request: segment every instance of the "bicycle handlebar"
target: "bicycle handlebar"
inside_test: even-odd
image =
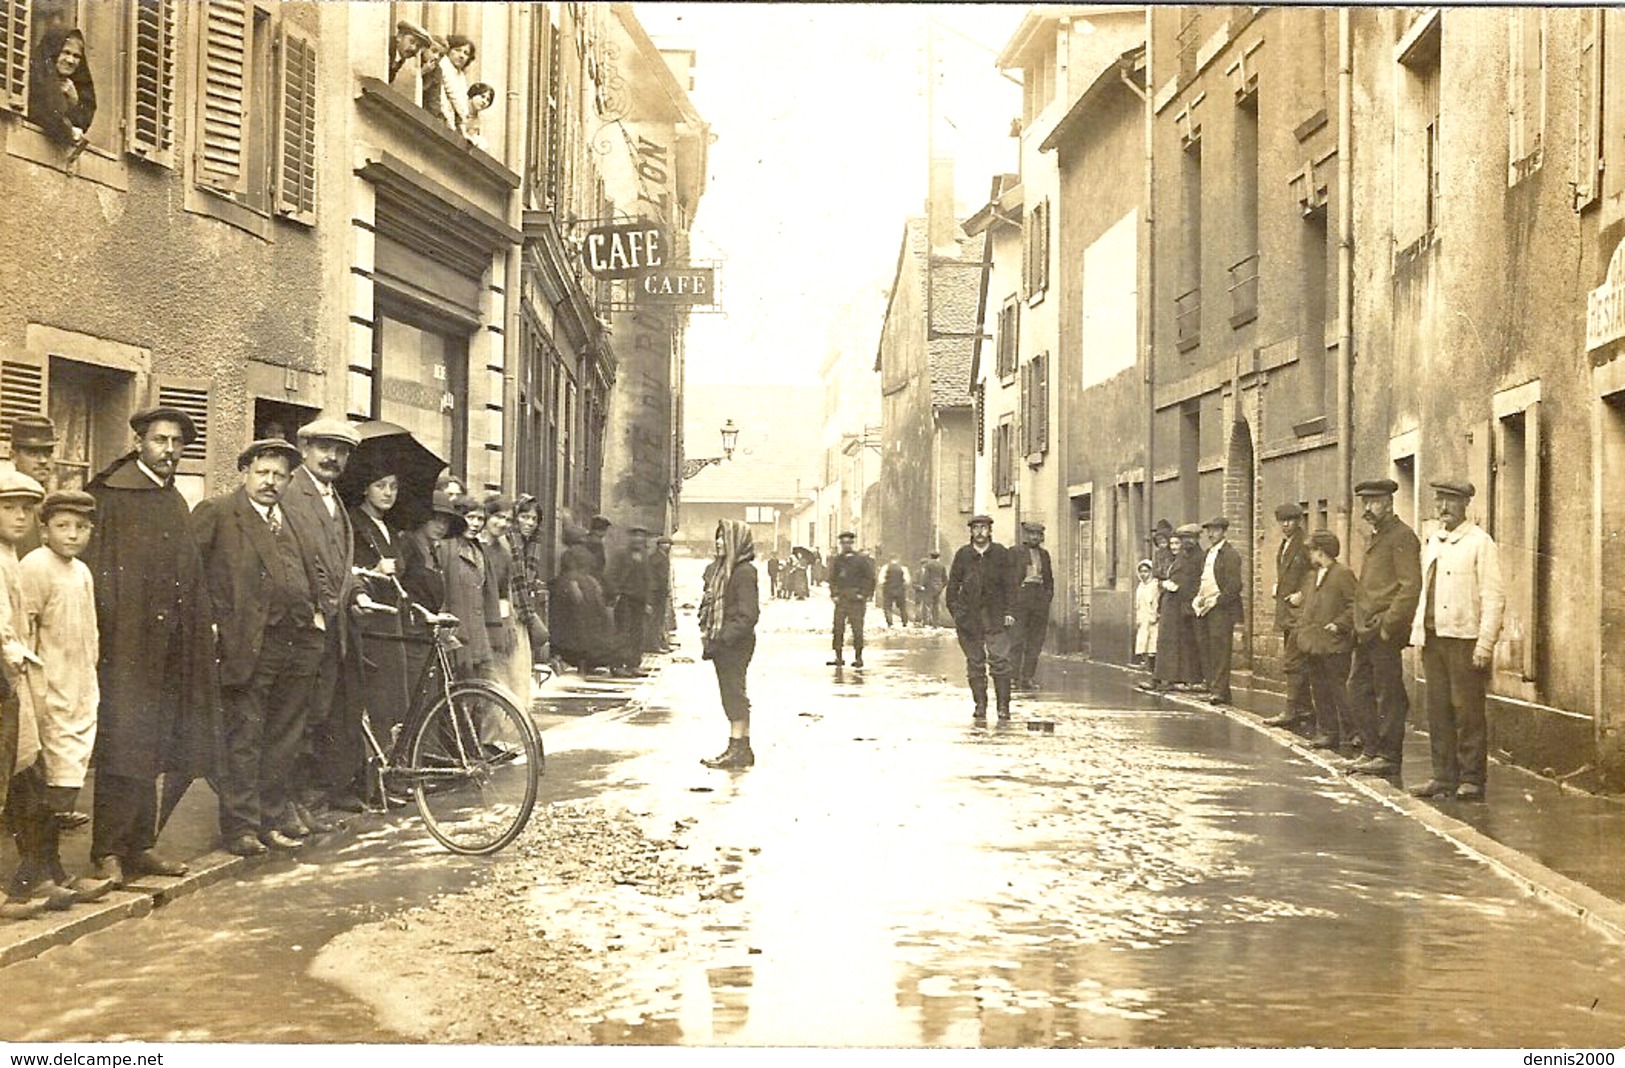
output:
[[[352,573],[358,576],[375,579],[391,583],[410,612],[411,616],[430,628],[438,630],[456,628],[460,621],[456,616],[449,613],[436,612],[413,600],[395,575],[361,567],[352,567]],[[399,615],[401,609],[395,606],[378,604],[373,610]]]

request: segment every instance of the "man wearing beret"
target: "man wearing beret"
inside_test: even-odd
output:
[[[187,412],[162,405],[137,412],[129,419],[136,436],[135,449],[93,478],[86,488],[96,500],[99,521],[83,558],[93,574],[100,638],[100,700],[96,745],[91,854],[97,877],[122,882],[128,875],[183,875],[187,866],[154,853],[159,826],[156,785],[160,773],[183,783],[217,775],[222,748],[210,607],[199,552],[191,530],[188,504],[172,483],[181,452],[198,434]]]
[[[1231,681],[1234,626],[1242,619],[1242,566],[1239,552],[1227,542],[1228,521],[1223,515],[1212,518],[1202,525],[1210,543],[1202,564],[1202,573],[1193,607],[1209,702],[1218,705],[1229,704],[1232,699]]]
[[[873,595],[876,584],[876,570],[873,561],[866,555],[856,551],[856,532],[846,531],[838,536],[839,551],[830,560],[828,585],[833,604],[833,657],[827,664],[840,667],[844,662],[844,646],[845,632],[850,625],[854,657],[853,666],[861,668],[864,643],[864,616],[869,598]]]
[[[301,455],[293,445],[279,438],[251,442],[237,457],[244,483],[237,490],[201,501],[191,517],[201,554],[218,634],[219,675],[224,709],[225,763],[218,781],[221,833],[228,851],[245,856],[264,854],[268,846],[285,849],[297,847],[299,826],[288,804],[288,784],[303,740],[306,713],[323,646],[323,635],[316,625],[316,602],[301,545],[279,502]]]
[[[299,822],[290,821],[284,830],[299,830],[298,822],[317,834],[338,826],[323,815],[323,809],[330,806],[359,811],[359,789],[364,762],[358,710],[352,707],[360,686],[360,656],[355,629],[350,626],[349,608],[374,606],[352,571],[354,548],[351,522],[337,491],[337,483],[361,438],[355,428],[342,419],[323,417],[306,424],[296,432],[302,462],[292,474],[279,502],[302,550],[318,612],[316,626],[323,636],[317,674],[306,710],[304,752],[294,772],[293,806]]]
[[[1421,607],[1412,624],[1411,643],[1420,647],[1425,675],[1432,777],[1409,791],[1415,796],[1484,801],[1487,764],[1486,683],[1503,620],[1505,598],[1497,546],[1485,531],[1465,519],[1467,504],[1476,490],[1465,479],[1449,478],[1432,482],[1440,525],[1423,547]]]
[[[1016,622],[1012,638],[1013,687],[1024,690],[1036,690],[1034,678],[1041,650],[1047,635],[1050,608],[1054,592],[1054,578],[1050,554],[1042,546],[1045,528],[1042,522],[1026,521],[1021,524],[1022,548],[1009,551],[1017,570],[1014,614]]]
[[[1313,725],[1314,713],[1307,658],[1293,636],[1304,600],[1304,582],[1315,570],[1309,558],[1304,529],[1303,511],[1297,503],[1287,502],[1277,506],[1274,513],[1283,536],[1277,554],[1274,595],[1276,626],[1283,634],[1282,669],[1286,684],[1286,707],[1282,714],[1263,720],[1266,725],[1294,728],[1306,734]]]
[[[55,488],[55,450],[59,440],[53,420],[41,415],[22,415],[14,419],[10,427],[13,467],[17,472],[35,480],[47,493]],[[42,543],[37,515],[16,548],[20,558]]]
[[[952,561],[945,593],[947,606],[955,622],[957,638],[966,660],[967,676],[974,702],[973,724],[986,725],[988,673],[993,675],[998,720],[1008,722],[1011,717],[1011,633],[1015,625],[1014,611],[1016,570],[1004,548],[992,540],[992,518],[977,514],[968,521],[969,543],[959,548]]]
[[[1395,514],[1393,496],[1399,485],[1388,478],[1360,481],[1354,489],[1362,504],[1362,516],[1373,530],[1359,573],[1360,595],[1356,603],[1355,642],[1349,686],[1351,708],[1362,739],[1364,758],[1353,765],[1354,772],[1390,777],[1399,775],[1409,705],[1403,677],[1402,651],[1408,643],[1421,589],[1420,544],[1414,531]]]

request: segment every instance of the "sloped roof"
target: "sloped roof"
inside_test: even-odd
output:
[[[912,257],[918,269],[916,276],[926,278],[929,289],[930,328],[933,335],[926,344],[933,402],[934,407],[965,407],[971,403],[969,395],[975,334],[979,331],[978,313],[985,234],[966,236],[962,230],[956,232],[957,256],[930,255],[927,219],[922,216],[907,219],[897,275],[901,279],[904,256]],[[876,370],[880,370],[880,355],[877,351]]]

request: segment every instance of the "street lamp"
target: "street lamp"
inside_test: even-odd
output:
[[[737,444],[739,429],[728,418],[720,429],[723,456],[684,458],[681,476],[686,481],[708,466],[721,463],[725,460],[730,460]]]

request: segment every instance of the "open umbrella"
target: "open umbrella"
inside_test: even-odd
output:
[[[366,486],[392,473],[399,479],[399,491],[396,503],[388,517],[391,525],[403,531],[415,528],[430,516],[434,488],[439,475],[448,465],[402,426],[382,421],[370,421],[356,425],[360,439],[337,486],[340,497],[347,505],[358,506],[364,499]]]

